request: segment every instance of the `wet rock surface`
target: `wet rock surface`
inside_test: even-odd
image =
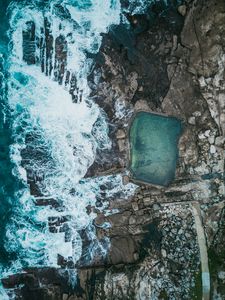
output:
[[[16,288],[17,299],[59,300],[106,299],[202,299],[196,278],[199,273],[201,261],[197,239],[196,227],[191,208],[191,202],[196,201],[200,204],[202,221],[207,241],[211,279],[211,299],[223,299],[224,295],[225,269],[223,264],[225,243],[224,238],[224,142],[225,120],[225,83],[224,72],[225,50],[225,5],[223,0],[199,1],[185,1],[181,6],[175,5],[165,8],[163,4],[151,6],[145,15],[126,16],[130,26],[115,26],[104,36],[102,46],[95,59],[96,63],[89,80],[93,98],[105,113],[109,124],[109,135],[112,141],[112,146],[110,150],[98,152],[94,163],[86,175],[88,177],[118,172],[123,173],[125,182],[131,180],[125,171],[129,165],[129,151],[128,134],[130,121],[135,112],[142,110],[160,113],[178,117],[183,121],[184,129],[179,144],[179,159],[175,181],[167,188],[142,185],[138,187],[134,196],[126,200],[122,198],[110,199],[108,209],[112,214],[102,213],[96,208],[97,217],[93,225],[99,240],[106,236],[110,241],[110,249],[105,257],[98,253],[90,260],[85,259],[85,250],[91,245],[85,230],[81,235],[84,241],[83,256],[77,265],[77,286],[71,287],[68,283],[74,274],[74,267],[59,257],[61,269],[29,270],[25,274],[10,277],[2,282],[6,288]],[[49,220],[50,228],[54,231],[55,226],[63,226],[64,220]],[[59,42],[59,65],[63,68],[64,54]],[[33,37],[24,32],[24,39],[29,39],[31,44]],[[28,61],[33,62],[34,57],[30,56]],[[110,224],[106,228],[101,224]]]

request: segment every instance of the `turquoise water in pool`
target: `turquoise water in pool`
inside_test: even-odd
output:
[[[178,155],[178,143],[182,130],[182,122],[176,118],[164,116],[146,112],[138,112],[131,125],[130,134],[130,169],[133,179],[136,180],[158,185],[167,186],[172,182],[175,176],[176,166]]]

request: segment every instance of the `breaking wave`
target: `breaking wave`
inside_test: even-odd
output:
[[[97,149],[107,149],[112,146],[108,136],[107,123],[101,110],[90,98],[87,78],[92,66],[91,54],[95,54],[99,49],[102,39],[102,33],[106,33],[110,25],[120,23],[120,0],[79,0],[47,1],[31,0],[29,1],[12,1],[9,7],[10,21],[9,37],[11,42],[7,62],[7,97],[13,122],[12,127],[13,143],[10,149],[10,158],[14,165],[12,173],[22,185],[13,195],[14,201],[12,217],[6,226],[5,250],[14,257],[2,271],[2,277],[21,271],[26,267],[50,266],[59,268],[58,259],[60,255],[74,264],[80,259],[82,252],[82,240],[79,232],[86,227],[93,242],[86,259],[92,259],[94,251],[100,251],[104,255],[109,245],[109,240],[96,242],[92,223],[96,213],[86,211],[87,206],[94,207],[97,198],[101,198],[101,185],[108,186],[105,197],[111,197],[119,191],[126,197],[133,193],[135,186],[129,184],[124,186],[120,175],[100,177],[92,179],[84,179],[87,169],[93,164]],[[108,208],[103,205],[101,209]]]

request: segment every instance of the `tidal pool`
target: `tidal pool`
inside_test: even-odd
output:
[[[138,112],[131,125],[130,132],[130,170],[132,179],[157,185],[168,186],[173,180],[175,176],[176,166],[178,155],[178,143],[182,130],[182,124],[180,120],[174,117],[170,117],[146,112]]]

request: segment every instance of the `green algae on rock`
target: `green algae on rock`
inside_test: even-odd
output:
[[[131,125],[130,132],[130,167],[131,175],[134,180],[141,181],[157,185],[168,186],[175,177],[175,173],[178,154],[177,144],[182,130],[182,124],[180,120],[174,117],[169,117],[152,113],[144,112],[138,112]]]

